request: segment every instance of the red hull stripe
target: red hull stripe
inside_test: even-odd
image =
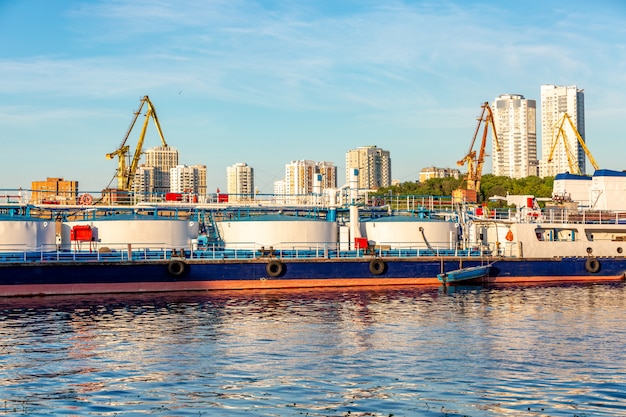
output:
[[[153,282],[136,282],[108,284],[104,283],[92,284],[46,284],[24,285],[0,285],[0,296],[26,296],[49,295],[86,294],[160,292],[189,291],[234,290],[257,289],[283,289],[306,288],[339,287],[414,285],[441,285],[437,278],[362,278],[340,279],[304,279],[286,280],[276,279],[205,281]],[[550,282],[595,282],[624,280],[624,275],[617,276],[543,276],[521,277],[503,277],[482,279],[481,282],[496,283],[527,283]]]
[[[182,291],[238,290],[249,289],[274,289],[331,287],[370,286],[413,285],[439,284],[438,279],[414,278],[358,278],[354,279],[319,279],[285,280],[262,279],[256,280],[240,280],[160,282],[138,282],[109,284],[105,283],[91,284],[47,284],[25,285],[0,285],[0,296],[43,295],[119,293],[165,292]]]

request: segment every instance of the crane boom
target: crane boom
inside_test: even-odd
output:
[[[118,157],[118,166],[116,174],[118,185],[118,189],[128,191],[130,191],[143,149],[143,144],[149,121],[151,117],[155,124],[161,140],[162,145],[167,148],[167,145],[154,106],[147,95],[142,98],[138,110],[134,112],[134,116],[124,137],[118,149],[105,155],[109,160]],[[126,143],[145,104],[147,108],[144,121],[137,145],[132,158],[128,161],[130,148]]]
[[[565,112],[555,126],[555,130],[557,130],[557,134],[552,145],[550,153],[547,161],[548,163],[552,162],[555,150],[560,138],[562,137],[566,155],[571,174],[581,174],[580,166],[576,157],[576,163],[574,163],[573,153],[569,145],[569,142],[564,127],[565,121],[567,120],[572,130],[575,134],[579,143],[583,149],[587,157],[595,170],[599,170],[599,166],[586,145],[579,132],[568,113]]]
[[[488,103],[487,101],[481,106],[482,110],[481,115],[477,118],[478,122],[469,150],[465,157],[457,162],[460,167],[467,163],[468,171],[466,177],[466,190],[480,192],[480,184],[482,176],[482,172],[486,154],[486,143],[489,126],[491,125],[494,143],[496,147],[496,151],[500,152],[500,147],[497,136],[493,113]],[[480,130],[481,124],[484,123],[480,147],[477,156],[477,151],[473,149]]]

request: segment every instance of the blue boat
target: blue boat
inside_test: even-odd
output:
[[[492,264],[487,265],[468,267],[442,273],[437,274],[438,280],[444,284],[448,284],[467,281],[473,280],[481,278],[488,277],[490,273]]]

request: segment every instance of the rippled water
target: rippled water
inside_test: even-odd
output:
[[[173,295],[62,297],[0,299],[0,415],[115,416],[151,415],[164,416],[498,416],[626,416],[626,285],[620,284],[517,287],[407,288],[248,292],[244,291]]]

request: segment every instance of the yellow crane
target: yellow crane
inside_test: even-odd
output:
[[[547,161],[548,163],[552,162],[555,150],[560,138],[562,137],[566,155],[568,162],[570,173],[580,175],[581,173],[580,167],[577,156],[571,150],[568,138],[564,128],[565,121],[568,121],[571,128],[575,134],[579,143],[583,149],[587,157],[595,170],[599,169],[598,165],[574,124],[569,114],[565,112],[556,124],[555,127],[557,134],[552,145],[548,160]]]
[[[152,117],[158,131],[163,147],[167,146],[154,106],[147,95],[141,99],[141,103],[138,109],[134,114],[134,117],[118,149],[110,153],[106,154],[107,159],[112,159],[118,156],[118,166],[116,176],[119,190],[130,191],[143,149],[143,144],[149,121]],[[145,104],[147,106],[147,110],[145,114],[145,118],[136,149],[135,150],[132,159],[130,159],[129,152],[130,148],[126,143],[137,120]]]
[[[453,191],[453,197],[459,200],[469,202],[477,202],[485,156],[486,143],[489,126],[491,125],[493,139],[496,146],[496,151],[499,152],[500,150],[493,114],[493,113],[487,101],[481,106],[482,110],[481,115],[477,118],[478,122],[469,150],[465,157],[457,162],[457,165],[462,166],[467,163],[468,171],[465,178],[466,186],[464,190],[460,188]],[[481,144],[477,155],[477,151],[473,149],[482,123],[484,122]]]

